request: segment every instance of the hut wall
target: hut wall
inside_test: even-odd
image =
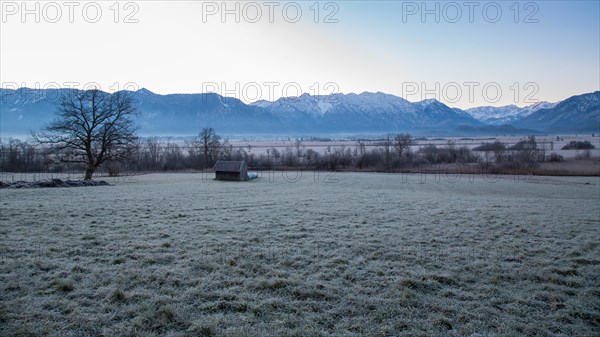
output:
[[[236,181],[247,181],[247,169],[248,167],[246,161],[218,161],[214,167],[215,173],[215,177],[217,180]]]
[[[240,181],[240,173],[238,172],[225,172],[217,171],[216,174],[216,178],[217,180],[236,181]]]

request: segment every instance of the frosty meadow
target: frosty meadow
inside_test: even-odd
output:
[[[425,335],[456,336],[554,335],[591,336],[598,332],[600,258],[599,177],[498,177],[494,183],[480,179],[452,182],[431,176],[369,173],[337,173],[329,183],[306,174],[296,181],[263,177],[247,183],[220,182],[193,174],[153,174],[110,180],[111,186],[72,188],[0,190],[2,207],[0,259],[2,303],[0,314],[2,335],[61,336],[103,335],[140,336],[403,336]]]
[[[0,0],[0,336],[41,337],[519,337],[523,336],[600,337],[600,1],[578,0],[528,1],[403,1],[317,1]]]

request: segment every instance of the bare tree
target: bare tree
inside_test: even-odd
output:
[[[146,140],[144,156],[144,163],[147,168],[154,169],[158,169],[161,165],[163,161],[164,153],[163,149],[157,137],[153,137]]]
[[[387,138],[385,142],[385,157],[386,171],[389,172],[390,170],[390,149],[391,143],[390,134],[387,134]]]
[[[199,135],[199,139],[201,148],[202,149],[206,166],[209,167],[213,165],[218,157],[221,146],[221,137],[217,134],[213,128],[203,128]]]
[[[401,157],[404,151],[408,149],[413,143],[413,139],[411,135],[406,133],[407,134],[399,134],[395,136],[394,141],[394,146],[398,152],[398,156]]]
[[[127,158],[136,140],[135,131],[137,130],[133,118],[138,112],[131,94],[123,91],[111,94],[94,89],[85,91],[71,90],[59,98],[57,115],[54,121],[48,124],[41,132],[33,134],[34,140],[40,144],[49,145],[52,153],[70,153],[58,159],[64,162],[77,162],[86,164],[85,180],[91,180],[93,174],[98,167],[107,161],[121,160]]]
[[[184,163],[185,161],[183,152],[178,144],[174,142],[168,141],[165,146],[165,162],[162,170],[175,170],[184,168]]]
[[[296,152],[297,157],[302,157],[302,148],[304,147],[301,140],[297,139],[295,142],[295,146]]]

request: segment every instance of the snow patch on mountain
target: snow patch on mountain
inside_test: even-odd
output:
[[[549,109],[554,107],[558,103],[551,103],[542,101],[525,107],[519,107],[515,105],[510,105],[498,107],[490,106],[485,106],[468,109],[465,111],[476,119],[487,124],[498,125],[508,124],[516,120],[524,118],[541,109]]]

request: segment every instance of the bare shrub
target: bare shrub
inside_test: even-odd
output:
[[[553,152],[549,155],[548,161],[553,162],[560,162],[564,161],[564,157],[563,156]]]
[[[587,140],[585,141],[572,141],[565,145],[562,149],[565,150],[569,150],[573,149],[580,150],[586,150],[593,149],[596,147],[588,141]]]

